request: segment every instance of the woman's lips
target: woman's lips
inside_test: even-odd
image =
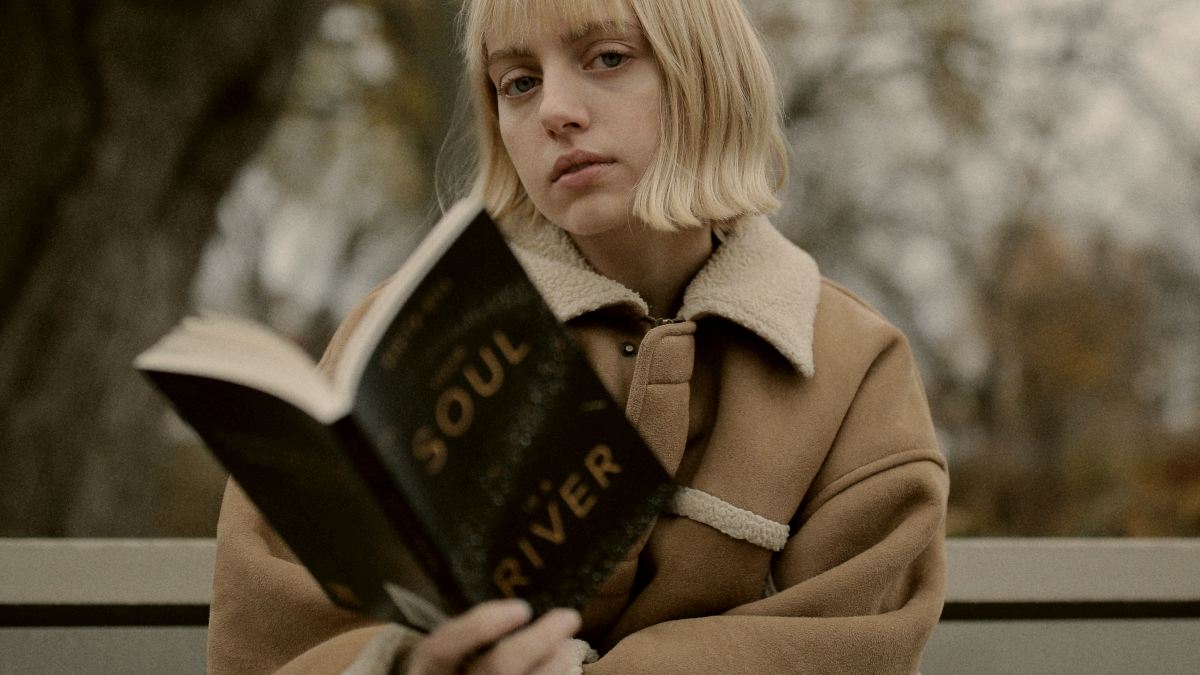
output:
[[[557,157],[552,167],[549,177],[551,183],[556,183],[565,175],[577,173],[593,164],[613,164],[613,158],[583,149],[574,149]]]
[[[595,162],[577,165],[561,174],[554,182],[556,185],[567,188],[575,188],[585,186],[597,181],[614,163],[610,162]]]

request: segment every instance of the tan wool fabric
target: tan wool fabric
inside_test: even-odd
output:
[[[862,300],[820,276],[812,260],[760,217],[737,223],[687,289],[677,322],[653,325],[638,295],[591,270],[565,234],[552,228],[507,233],[514,250],[560,320],[571,330],[606,386],[668,470],[687,491],[654,525],[584,610],[583,637],[600,655],[583,673],[912,673],[943,606],[946,470],[936,444],[923,389],[905,338]],[[378,625],[334,607],[234,484],[227,491],[218,529],[218,554],[210,628],[209,667],[214,673],[307,672],[383,672],[401,667],[418,636]],[[322,364],[329,369],[370,298],[339,329]],[[636,345],[635,356],[627,356],[624,343]]]

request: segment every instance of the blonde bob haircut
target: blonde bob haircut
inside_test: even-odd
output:
[[[498,124],[497,93],[486,72],[488,33],[502,35],[519,43],[526,41],[532,26],[561,22],[569,30],[621,23],[636,18],[656,60],[664,82],[657,153],[635,188],[633,215],[653,228],[667,230],[711,224],[726,225],[745,215],[767,213],[780,207],[776,194],[787,174],[787,150],[781,129],[781,109],[775,77],[759,37],[738,0],[467,0],[463,18],[463,50],[477,122],[478,163],[473,192],[497,218],[507,221],[544,222],[525,191],[503,145]]]

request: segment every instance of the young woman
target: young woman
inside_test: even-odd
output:
[[[948,483],[921,385],[903,336],[861,300],[820,276],[813,261],[776,232],[764,216],[779,206],[774,195],[786,168],[776,87],[758,38],[737,0],[471,0],[465,10],[464,51],[478,116],[480,160],[475,190],[502,223],[511,245],[559,318],[570,328],[616,400],[684,490],[581,613],[558,609],[531,623],[521,602],[484,603],[423,637],[402,628],[381,626],[334,608],[232,483],[221,514],[210,638],[212,671],[338,671],[350,665],[362,672],[640,673],[904,672],[914,670],[943,603],[943,517]],[[335,336],[325,363],[333,361],[362,309]]]

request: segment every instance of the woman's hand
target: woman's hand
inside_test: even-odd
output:
[[[442,624],[418,644],[410,662],[409,675],[445,675],[463,673],[474,675],[563,675],[575,664],[569,640],[580,627],[580,616],[575,610],[553,609],[529,625],[531,611],[528,603],[518,600],[503,600],[481,603],[461,615]]]

